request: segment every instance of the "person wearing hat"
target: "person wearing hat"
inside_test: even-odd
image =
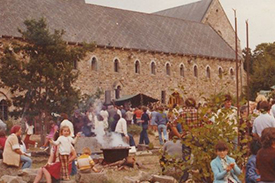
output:
[[[19,141],[18,139],[20,136],[22,132],[21,127],[18,125],[14,125],[11,129],[11,136],[10,134],[6,141],[3,154],[3,163],[9,166],[14,166],[19,167],[21,162],[23,163],[22,168],[22,169],[29,168],[31,167],[32,163],[32,162],[31,158],[26,155],[28,154],[23,153],[20,149]]]

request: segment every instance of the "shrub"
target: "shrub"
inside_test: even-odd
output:
[[[133,135],[139,135],[140,134],[142,130],[141,126],[135,125],[129,125],[127,129],[128,133],[132,134]]]

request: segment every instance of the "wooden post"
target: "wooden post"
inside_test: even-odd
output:
[[[238,73],[239,69],[239,65],[238,52],[238,43],[237,28],[237,23],[236,10],[234,10],[235,22],[235,49],[236,69],[235,68],[236,72],[236,98],[237,102],[236,100],[237,112],[237,119],[239,123],[239,71]]]
[[[246,38],[247,42],[246,53],[246,67],[247,73],[246,71],[247,75],[247,97],[248,115],[250,111],[248,110],[250,110],[249,107],[249,99],[250,95],[249,91],[250,93],[249,88],[249,77],[250,67],[249,69],[250,65],[249,62],[250,58],[249,51],[249,36],[248,32],[249,34],[248,29],[248,19],[246,22]]]

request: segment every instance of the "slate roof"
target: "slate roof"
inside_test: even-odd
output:
[[[23,21],[27,19],[45,17],[49,26],[50,30],[56,29],[58,30],[62,29],[66,31],[63,40],[71,42],[91,42],[95,41],[98,45],[137,49],[152,51],[158,51],[168,53],[176,53],[190,55],[203,56],[227,59],[235,59],[235,53],[225,41],[209,26],[201,23],[151,14],[142,13],[112,8],[89,4],[85,4],[84,0],[0,0],[0,36],[6,35],[16,37],[21,36],[17,29],[24,27]]]
[[[183,19],[192,21],[201,22],[209,7],[212,1],[213,0],[200,0],[200,1],[184,5],[160,11],[153,13],[156,14],[171,17]]]

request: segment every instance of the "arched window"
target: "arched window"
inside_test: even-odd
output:
[[[222,79],[223,73],[223,71],[221,67],[219,67],[218,71],[218,75],[220,79]]]
[[[168,63],[166,63],[166,75],[170,76],[171,73],[170,68],[170,64]]]
[[[114,72],[119,72],[119,63],[118,59],[115,59],[114,64]]]
[[[135,62],[135,73],[139,74],[140,72],[140,63],[137,59]]]
[[[207,66],[206,71],[206,77],[209,78],[211,77],[210,72],[210,68],[211,67]]]
[[[0,106],[0,118],[3,120],[8,120],[8,108],[7,101],[3,99],[2,101],[1,99]]]
[[[198,69],[196,64],[194,67],[194,77],[198,77]]]
[[[96,71],[97,71],[98,67],[97,69],[97,60],[94,56],[91,61],[91,70]]]
[[[231,79],[234,79],[234,72],[233,68],[230,68],[230,75]]]
[[[184,77],[184,65],[182,63],[180,66],[180,76]]]
[[[121,98],[120,97],[121,86],[117,86],[117,88],[115,90],[115,98],[117,99]]]
[[[151,74],[155,75],[156,73],[156,66],[155,62],[151,62]]]

